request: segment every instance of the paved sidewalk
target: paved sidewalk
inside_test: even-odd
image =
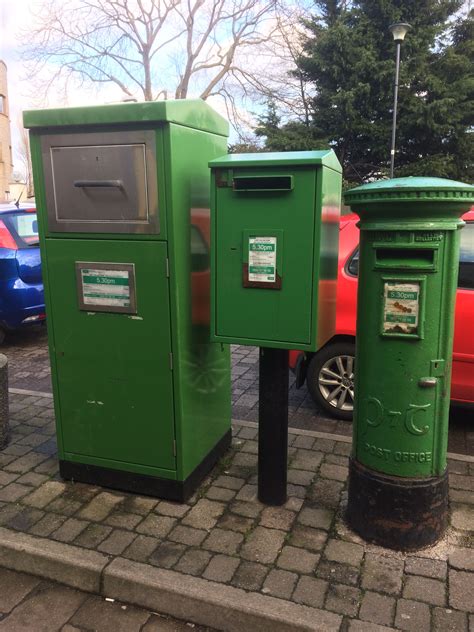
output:
[[[48,340],[46,326],[34,326],[28,329],[10,333],[0,348],[0,353],[5,354],[9,362],[9,385],[16,388],[27,389],[43,392],[51,392],[51,375],[48,346]]]
[[[11,632],[98,632],[212,632],[210,628],[205,628],[152,613],[146,610],[86,593],[33,576],[5,569],[0,569],[0,631]]]
[[[10,334],[0,352],[6,354],[9,360],[9,383],[12,388],[46,392],[51,392],[51,384],[46,327],[36,328]],[[249,421],[258,421],[258,348],[232,345],[232,413],[234,418]],[[352,423],[331,418],[315,405],[305,385],[299,390],[295,389],[294,378],[290,371],[289,406],[289,423],[291,427],[332,433],[350,437],[352,432]],[[458,453],[474,455],[474,425],[472,421],[473,413],[465,410],[452,408],[450,417],[449,438],[449,451]]]
[[[232,413],[234,418],[251,421],[258,421],[258,399],[259,395],[258,380],[258,372],[259,352],[258,348],[236,345],[232,345]],[[289,423],[290,427],[342,435],[350,437],[352,433],[352,422],[338,420],[329,416],[313,402],[306,385],[296,390],[294,377],[290,371],[289,387]],[[469,455],[474,455],[474,415],[473,411],[452,406],[450,411],[448,445],[448,451]]]
[[[256,426],[248,422],[235,424],[233,447],[187,504],[176,504],[58,479],[52,398],[12,394],[11,399],[12,442],[0,455],[0,566],[33,573],[79,589],[89,591],[222,630],[301,631],[381,632],[394,629],[420,632],[453,630],[463,632],[474,629],[474,458],[450,461],[452,525],[445,539],[436,546],[414,554],[403,554],[366,544],[349,531],[343,520],[350,439],[338,441],[315,432],[294,431],[290,433],[288,502],[284,508],[266,508],[256,500]]]

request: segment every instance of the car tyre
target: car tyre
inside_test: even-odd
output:
[[[316,405],[335,418],[346,420],[352,420],[353,413],[354,391],[355,341],[330,343],[313,356],[308,366],[307,387]]]

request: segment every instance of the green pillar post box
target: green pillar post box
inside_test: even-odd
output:
[[[25,112],[24,123],[30,132],[48,321],[48,329],[61,475],[66,478],[181,500],[186,499],[230,442],[230,363],[228,348],[209,341],[210,287],[209,160],[226,152],[228,124],[202,101],[167,101],[162,102],[59,109]]]
[[[446,179],[411,177],[374,182],[358,187],[346,193],[345,200],[360,217],[360,258],[358,294],[355,402],[353,437],[353,454],[350,465],[348,512],[349,523],[362,537],[387,547],[405,550],[416,549],[434,543],[443,535],[448,519],[448,484],[446,462],[454,308],[458,269],[460,231],[464,222],[459,218],[474,202],[474,187]]]
[[[211,161],[212,177],[211,193],[212,253],[211,338],[217,342],[260,346],[259,451],[259,499],[267,504],[280,505],[286,501],[288,401],[288,348],[316,351],[333,335],[335,322],[336,288],[341,184],[341,166],[332,150],[319,151],[228,155]]]

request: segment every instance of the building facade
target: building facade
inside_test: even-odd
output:
[[[9,114],[8,92],[7,85],[7,68],[4,62],[0,59],[0,203],[10,199],[10,183],[13,171],[11,138]]]

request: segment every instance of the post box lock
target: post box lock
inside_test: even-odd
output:
[[[430,361],[430,375],[434,377],[443,377],[445,374],[445,364],[446,364],[444,359],[436,359]]]

